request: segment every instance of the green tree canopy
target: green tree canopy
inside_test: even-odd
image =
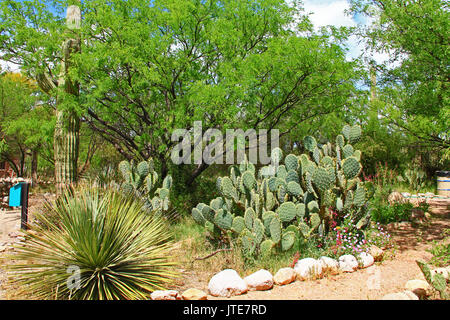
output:
[[[362,36],[366,38],[369,48],[378,52],[390,53],[390,63],[376,66],[379,72],[379,99],[384,101],[385,107],[384,114],[396,128],[401,130],[411,136],[422,145],[446,150],[450,158],[450,141],[449,130],[450,126],[449,87],[450,76],[449,69],[449,52],[448,47],[450,14],[448,1],[440,0],[418,0],[414,1],[394,0],[353,0],[353,13],[364,14],[371,18],[373,23],[366,27],[362,28]]]
[[[32,174],[36,174],[37,164],[37,157],[40,152],[46,150],[52,143],[52,139],[54,124],[52,113],[52,109],[43,104],[39,104],[39,91],[35,83],[19,73],[4,73],[0,77],[0,160],[8,161],[19,177],[24,175],[26,156],[33,156]]]
[[[345,108],[356,94],[355,83],[358,78],[356,63],[345,60],[345,51],[339,44],[345,33],[315,34],[307,18],[301,15],[300,3],[289,4],[279,0],[230,1],[170,0],[146,1],[142,0],[126,1],[113,0],[108,2],[92,0],[82,3],[81,52],[73,55],[74,65],[70,76],[80,84],[79,111],[87,123],[128,158],[155,158],[162,166],[162,174],[166,173],[172,145],[171,133],[175,128],[191,129],[195,120],[202,120],[203,129],[216,128],[224,131],[229,128],[279,129],[285,133],[301,125],[305,121]],[[67,1],[27,1],[19,3],[7,0],[2,2],[0,17],[1,42],[0,49],[4,59],[13,60],[23,65],[30,75],[35,75],[42,83],[58,74],[59,49],[64,22],[62,17]],[[188,183],[208,167],[202,164],[190,169]]]

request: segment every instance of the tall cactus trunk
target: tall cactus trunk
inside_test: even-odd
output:
[[[62,57],[61,71],[58,83],[59,94],[57,99],[56,122],[54,136],[54,147],[55,169],[56,188],[58,195],[67,187],[77,182],[77,174],[79,146],[79,136],[80,120],[73,107],[72,103],[77,100],[76,98],[79,94],[79,88],[77,83],[73,83],[69,77],[70,58],[72,53],[79,52],[81,43],[80,39],[75,30],[79,29],[81,21],[81,14],[79,6],[68,6],[66,20],[69,37],[62,45]]]
[[[77,115],[72,112],[69,112],[65,110],[57,110],[55,132],[54,137],[55,171],[57,193],[60,194],[64,188],[77,182],[78,153],[79,147],[79,119]]]

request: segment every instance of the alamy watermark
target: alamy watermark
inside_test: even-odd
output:
[[[174,164],[200,164],[204,163],[209,165],[214,164],[239,164],[246,159],[246,151],[248,151],[248,161],[254,164],[259,163],[263,165],[271,164],[277,166],[278,157],[271,157],[271,150],[279,147],[279,129],[273,129],[269,131],[265,129],[249,129],[245,131],[241,129],[230,129],[226,130],[225,138],[219,129],[209,128],[203,133],[202,121],[195,121],[192,130],[182,129],[177,129],[172,132],[171,140],[178,143],[172,150],[171,159]],[[270,133],[270,141],[268,138]]]
[[[81,271],[79,267],[75,265],[71,265],[67,268],[66,272],[71,275],[66,279],[66,284],[69,290],[77,290],[80,288],[81,284]]]

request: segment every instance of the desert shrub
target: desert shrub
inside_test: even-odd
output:
[[[434,181],[429,180],[425,171],[424,171],[419,167],[407,168],[403,173],[403,176],[398,176],[397,178],[400,183],[405,186],[407,190],[414,193],[421,192],[434,192]]]
[[[450,265],[450,243],[434,243],[432,247],[429,251],[429,252],[433,254],[433,258],[430,261],[430,263],[436,266],[441,267],[445,267],[449,265]]]
[[[391,236],[388,231],[384,230],[382,226],[378,223],[373,223],[363,230],[357,226],[351,215],[347,214],[340,225],[334,224],[335,226],[332,231],[328,235],[325,241],[327,249],[327,255],[336,258],[344,254],[358,255],[364,252],[368,253],[372,245],[375,245],[379,247],[388,247],[392,246],[392,241]]]
[[[173,177],[177,177],[173,181],[173,185],[171,191],[171,203],[181,217],[191,216],[191,210],[200,202],[206,202],[208,203],[219,195],[215,188],[216,184],[216,178],[224,174],[221,172],[227,172],[227,167],[224,165],[212,164],[206,169],[204,173],[197,177],[191,185],[188,185],[184,182],[188,179],[188,175],[192,172],[179,165],[173,165],[170,167],[170,171]]]
[[[165,289],[176,275],[173,268],[174,263],[170,261],[171,249],[170,235],[164,222],[157,216],[150,214],[146,211],[142,202],[112,190],[83,189],[72,191],[67,191],[54,202],[53,206],[47,206],[51,219],[47,219],[47,212],[37,214],[41,225],[32,227],[31,232],[27,232],[26,241],[16,249],[14,260],[18,262],[11,266],[10,274],[13,282],[18,284],[34,297],[42,299],[80,299],[85,300],[146,299],[153,290]],[[80,271],[71,277],[70,272]]]
[[[398,175],[396,170],[389,168],[388,163],[377,162],[375,166],[375,173],[372,175],[367,175],[363,174],[363,177],[366,182],[372,183],[373,189],[373,196],[370,200],[370,203],[376,206],[388,205],[388,197],[391,192],[395,190]]]
[[[445,238],[441,241],[433,241],[432,246],[428,251],[433,255],[432,259],[430,261],[431,264],[438,267],[446,267],[450,265],[450,229],[446,229],[444,232]]]
[[[95,174],[92,174],[92,178],[88,176],[86,180],[90,181],[94,184],[102,188],[106,188],[113,185],[119,178],[117,167],[112,165],[107,165],[95,171]]]
[[[369,247],[373,245],[374,245],[380,248],[387,248],[394,247],[394,241],[391,236],[389,232],[385,229],[384,230],[383,226],[378,222],[372,225],[366,232],[365,230],[365,236],[367,243]]]
[[[404,203],[394,203],[389,205],[385,205],[373,206],[371,212],[371,216],[373,221],[378,222],[383,224],[387,224],[392,222],[409,221],[411,217],[413,207],[413,204],[408,202]]]

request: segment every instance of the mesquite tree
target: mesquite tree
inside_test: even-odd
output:
[[[178,143],[171,140],[173,129],[193,129],[194,122],[201,120],[203,131],[214,128],[224,133],[229,129],[279,129],[281,134],[291,132],[307,121],[348,109],[352,99],[358,94],[355,83],[359,76],[357,63],[345,60],[345,51],[340,44],[347,34],[343,32],[317,33],[302,11],[299,1],[286,2],[282,0],[223,1],[207,0],[106,1],[96,0],[84,1],[82,5],[83,22],[80,32],[82,49],[77,54],[72,47],[70,53],[71,67],[66,66],[68,59],[62,59],[59,49],[65,27],[62,18],[63,8],[74,1],[31,0],[23,3],[6,0],[0,3],[0,51],[0,58],[11,60],[21,56],[29,73],[40,74],[40,82],[50,83],[51,75],[58,74],[61,61],[71,79],[78,81],[82,94],[77,98],[77,86],[58,87],[58,106],[70,111],[78,108],[90,128],[111,144],[127,159],[154,159],[161,177],[179,170],[176,180],[189,187],[208,166],[205,162],[175,167],[170,165],[171,149]]]

